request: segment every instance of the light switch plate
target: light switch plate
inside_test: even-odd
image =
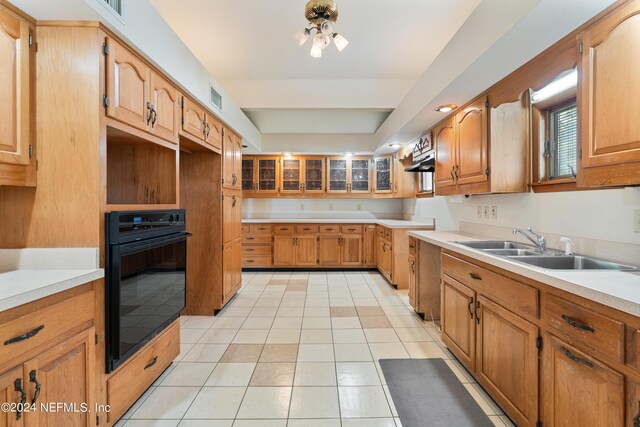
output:
[[[483,214],[483,211],[482,206],[477,206],[477,218],[482,218]]]
[[[491,206],[490,211],[491,219],[497,219],[498,217],[498,210],[497,206]]]
[[[634,232],[636,233],[640,233],[640,209],[634,211]]]
[[[483,215],[485,219],[488,219],[490,216],[490,207],[488,206],[484,206],[483,209]]]

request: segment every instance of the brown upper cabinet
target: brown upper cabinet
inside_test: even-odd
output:
[[[455,116],[451,116],[446,121],[442,122],[434,128],[434,138],[436,150],[436,172],[435,183],[437,188],[442,189],[446,187],[450,187],[455,185],[455,177],[454,173],[456,161],[455,138]]]
[[[327,193],[369,193],[371,188],[370,183],[370,158],[362,156],[350,157],[327,157]]]
[[[33,33],[29,22],[0,7],[0,76],[0,116],[2,120],[0,127],[0,185],[35,185],[35,170],[31,177],[27,171],[32,162],[31,158],[33,153],[33,96],[35,85],[34,75],[35,53],[33,47]]]
[[[198,104],[184,95],[181,102],[182,114],[181,120],[182,124],[182,134],[185,136],[198,142],[204,142],[213,147],[215,151],[221,152],[222,148],[223,132],[222,123]]]
[[[281,159],[281,174],[280,191],[283,193],[298,193],[303,191],[303,160],[299,157],[286,157]]]
[[[392,156],[385,156],[385,157],[374,158],[374,188],[375,193],[391,193],[394,191],[393,184],[393,171],[392,167],[393,161]]]
[[[224,140],[222,148],[223,162],[223,171],[222,182],[223,188],[234,189],[241,189],[242,184],[241,180],[242,168],[242,138],[227,130],[223,130],[221,133]]]
[[[279,191],[284,194],[321,193],[325,192],[325,182],[324,178],[325,172],[325,164],[324,157],[316,156],[287,156],[280,159],[281,167]]]
[[[640,49],[640,1],[636,0],[626,3],[586,30],[579,36],[582,55],[578,63],[578,68],[580,75],[578,93],[578,107],[581,148],[581,174],[579,174],[579,184],[585,186],[630,185],[640,184],[640,121],[636,119],[640,114],[640,80],[637,73],[640,68],[640,57],[637,53]]]
[[[104,48],[107,60],[106,75],[106,96],[104,100],[107,116],[120,122],[138,129],[146,131],[173,143],[177,143],[178,133],[177,123],[179,110],[177,89],[170,83],[151,69],[143,60],[108,36]]]
[[[488,100],[484,97],[477,99],[458,113],[456,114],[455,119],[457,128],[456,137],[456,162],[454,172],[457,185],[471,184],[482,182],[486,182],[489,174],[487,159],[488,155],[487,130],[487,110],[489,106]]]

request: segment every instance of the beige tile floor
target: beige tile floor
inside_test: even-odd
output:
[[[437,328],[432,321],[423,321],[410,310],[406,293],[394,290],[380,274],[372,272],[262,272],[243,274],[243,289],[217,317],[185,316],[181,318],[181,353],[174,362],[115,426],[120,427],[286,427],[393,427],[401,425],[377,360],[381,358],[443,358],[496,426],[513,426],[511,422],[494,402],[453,357],[440,340]]]

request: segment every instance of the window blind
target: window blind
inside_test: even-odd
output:
[[[549,173],[550,171],[550,178],[565,176],[573,176],[576,170],[577,160],[577,108],[576,103],[556,109],[550,112],[551,119],[550,124],[552,128],[550,133],[552,150],[551,155]]]

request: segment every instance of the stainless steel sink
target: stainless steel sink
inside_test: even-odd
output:
[[[482,251],[490,254],[500,256],[532,256],[541,255],[541,254],[530,249],[485,249]]]
[[[454,242],[456,243],[473,249],[488,250],[495,250],[518,249],[533,250],[533,247],[525,244],[509,241],[464,241],[462,242]]]
[[[547,269],[562,270],[628,270],[632,271],[639,270],[637,267],[581,256],[537,256],[508,256],[509,259],[523,263]]]

